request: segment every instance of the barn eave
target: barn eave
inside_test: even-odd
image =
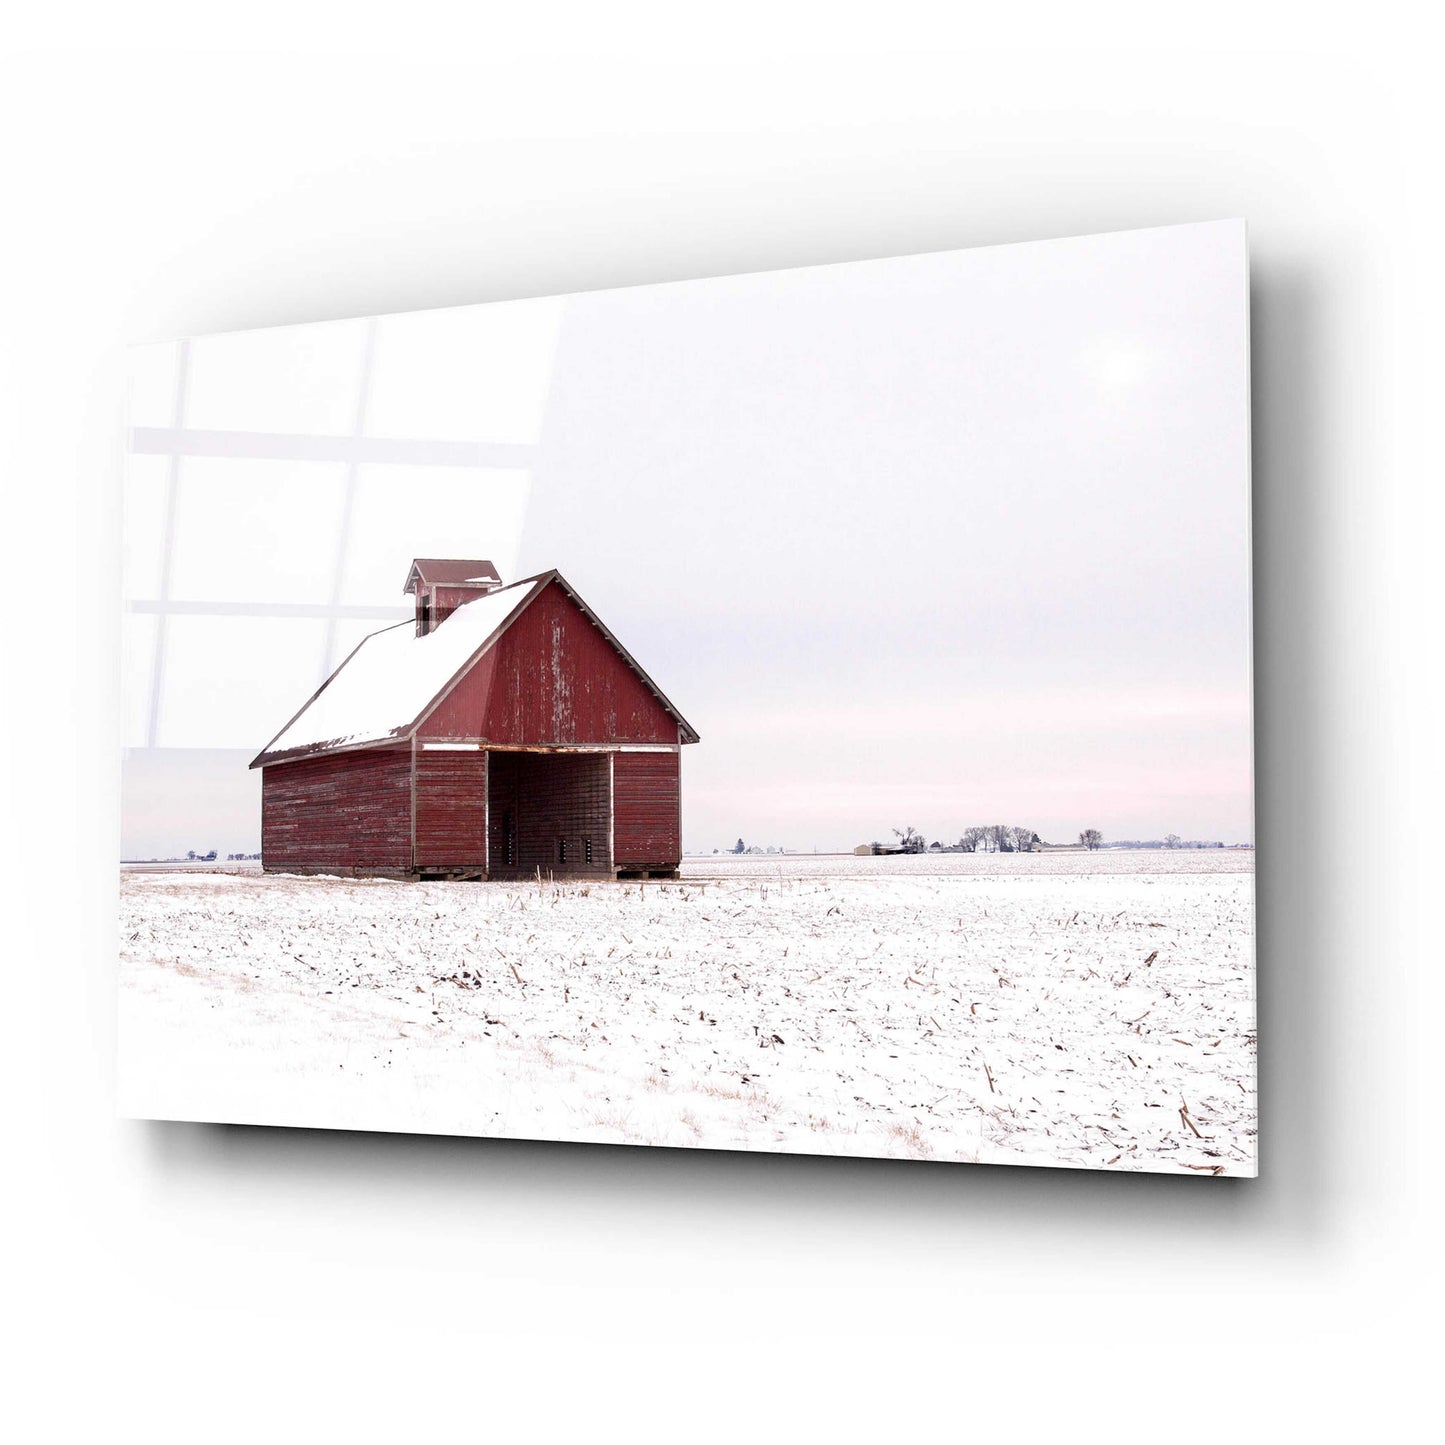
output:
[[[411,727],[376,738],[360,740],[337,740],[315,743],[273,752],[264,750],[248,766],[248,770],[312,758],[366,750],[401,746],[410,742],[415,729]]]

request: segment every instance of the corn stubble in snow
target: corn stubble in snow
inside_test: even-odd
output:
[[[1154,853],[875,859],[688,859],[680,883],[415,884],[249,874],[126,874],[122,881],[120,1103],[137,1116],[661,1145],[1237,1175],[1255,1173],[1253,858],[1249,853]]]

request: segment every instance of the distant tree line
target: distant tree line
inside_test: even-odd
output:
[[[908,854],[931,852],[1000,853],[1029,852],[1046,847],[1037,831],[1026,826],[993,824],[967,827],[954,842],[928,841],[920,830],[910,824],[892,829],[896,843],[887,846],[878,842],[859,846],[879,852],[898,852]],[[1226,846],[1222,842],[1185,840],[1173,832],[1157,840],[1116,840],[1106,844],[1103,833],[1098,828],[1088,828],[1078,834],[1078,846],[1093,851],[1106,847],[1113,849],[1212,849]],[[736,855],[783,853],[786,849],[747,844],[740,836],[733,846],[723,851]],[[237,854],[235,858],[260,856]]]
[[[1042,846],[1038,832],[1028,827],[996,824],[976,826],[965,829],[954,843],[935,842],[929,845],[920,831],[911,825],[891,830],[898,840],[897,849],[904,853],[921,853],[926,851],[975,852],[1020,852],[1029,851]]]
[[[1036,851],[1046,847],[1037,831],[1028,826],[995,824],[971,826],[965,829],[954,843],[935,842],[928,844],[917,828],[909,826],[892,830],[897,839],[896,850],[905,853],[920,853],[926,851],[1005,853]],[[1103,847],[1104,839],[1101,830],[1090,828],[1078,834],[1078,844],[1091,851]],[[1177,842],[1163,846],[1214,846],[1207,845],[1181,844]],[[874,842],[875,849],[882,846]],[[1156,844],[1142,846],[1162,846]]]

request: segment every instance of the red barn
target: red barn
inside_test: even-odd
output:
[[[490,562],[417,559],[404,586],[416,599],[416,620],[368,635],[250,765],[262,769],[262,860],[267,871],[400,877],[519,878],[543,874],[607,878],[674,877],[680,861],[680,751],[699,736],[563,577],[553,570],[504,587]]]

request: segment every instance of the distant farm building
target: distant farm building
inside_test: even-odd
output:
[[[369,635],[250,764],[262,770],[262,862],[267,871],[373,876],[516,879],[537,875],[610,878],[675,876],[681,854],[680,753],[698,734],[560,574],[552,570],[504,587],[490,562],[417,559],[403,589],[415,597],[415,620]]]

